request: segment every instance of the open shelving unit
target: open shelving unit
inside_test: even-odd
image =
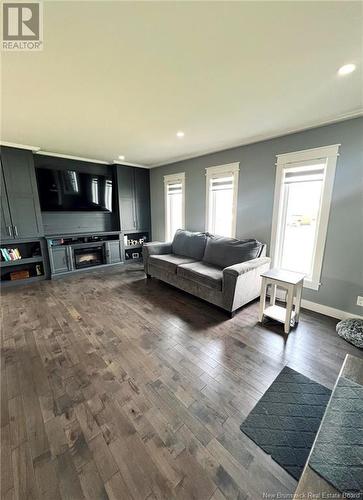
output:
[[[149,241],[149,231],[129,232],[123,234],[124,242],[124,258],[125,262],[128,261],[140,261],[142,258],[142,249],[143,243]],[[133,241],[134,243],[129,244]]]
[[[17,240],[1,242],[1,248],[11,249],[15,248],[19,250],[21,258],[16,260],[6,261],[2,260],[0,263],[1,279],[1,287],[11,286],[19,284],[31,283],[45,279],[46,275],[46,266],[44,260],[44,249],[40,239],[32,239],[30,240]],[[17,271],[25,271],[28,276],[15,279]]]

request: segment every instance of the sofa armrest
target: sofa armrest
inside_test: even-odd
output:
[[[150,243],[145,243],[143,246],[143,255],[145,256],[156,255],[167,254],[172,253],[172,243],[170,242],[148,242]]]
[[[266,264],[269,264],[272,260],[268,257],[261,257],[254,259],[241,263],[230,266],[223,269],[223,275],[232,276],[237,278],[237,277],[255,269]]]
[[[142,250],[143,260],[144,266],[144,270],[147,275],[149,275],[149,257],[152,255],[159,255],[172,253],[172,243],[170,242],[162,243],[164,242],[151,242],[147,243],[144,243]]]
[[[264,256],[224,268],[223,271],[223,295],[224,305],[226,309],[232,312],[258,297],[260,293],[262,279],[261,274],[269,269],[271,260],[269,257]]]

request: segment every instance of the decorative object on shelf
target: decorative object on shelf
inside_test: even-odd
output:
[[[124,234],[124,243],[125,247],[139,247],[143,245],[144,243],[148,241],[148,237],[146,234],[140,233],[132,233],[128,234]]]
[[[10,280],[13,281],[17,280],[26,279],[30,277],[30,272],[27,270],[21,270],[17,271],[14,271],[10,273]]]
[[[284,324],[284,331],[287,335],[290,331],[290,327],[294,327],[297,322],[298,324],[300,310],[303,282],[305,275],[300,273],[293,272],[280,269],[272,269],[261,274],[262,279],[259,317],[259,321],[262,322],[264,316],[271,318]],[[286,309],[275,304],[277,287],[283,288],[287,291],[286,298]],[[266,308],[266,293],[268,285],[271,285],[270,305]],[[294,299],[295,297],[295,309],[293,309]]]
[[[43,274],[42,270],[42,266],[39,264],[38,263],[35,267],[37,277],[38,276],[42,276]]]
[[[149,232],[130,232],[123,235],[124,239],[124,261],[135,260],[140,259],[141,257],[142,248],[143,244],[149,240]]]
[[[50,239],[49,241],[49,245],[52,246],[56,246],[63,245],[64,243],[64,239],[62,238],[58,239],[56,239],[54,240]]]
[[[350,319],[346,319],[339,322],[336,326],[336,330],[339,336],[359,348],[363,349],[363,319],[352,318]]]

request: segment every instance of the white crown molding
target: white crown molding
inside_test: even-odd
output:
[[[340,115],[336,117],[329,119],[313,122],[306,126],[281,130],[273,134],[263,134],[257,135],[245,141],[234,143],[228,146],[216,149],[206,150],[190,155],[181,156],[180,158],[174,159],[160,163],[149,165],[151,169],[173,164],[192,159],[212,154],[219,153],[232,149],[257,143],[285,136],[328,125],[330,125],[351,119],[363,116],[363,109],[361,108],[354,111]]]
[[[11,142],[0,141],[0,145],[13,148],[31,150],[33,153],[46,156],[50,156],[80,161],[95,163],[106,165],[111,165],[110,162],[105,161],[96,159],[89,158],[70,155],[46,151],[41,150],[41,148],[37,146],[33,146],[20,144]],[[124,162],[113,160],[112,164],[128,166],[136,167],[140,168],[151,169],[147,166],[128,162]]]
[[[30,150],[33,152],[38,152],[40,149],[40,147],[27,145],[15,143],[10,142],[0,141],[0,145],[2,146],[15,148],[20,149]]]
[[[39,155],[49,156],[62,158],[80,161],[95,163],[97,163],[105,165],[109,165],[109,162],[93,159],[88,158],[69,155],[51,152],[45,151],[37,151],[36,154]]]
[[[132,163],[124,161],[118,160],[113,160],[113,164],[121,166],[128,166],[140,168],[149,169],[152,167],[148,166],[147,166],[139,164]]]

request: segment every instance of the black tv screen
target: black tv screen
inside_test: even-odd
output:
[[[56,170],[48,168],[37,168],[36,171],[40,202],[42,211],[101,211],[112,212],[112,191],[113,185],[112,176],[86,173],[80,172],[73,170]]]

